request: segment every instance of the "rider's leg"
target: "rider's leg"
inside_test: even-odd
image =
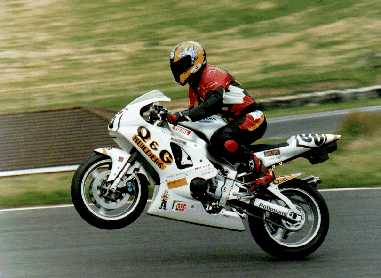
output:
[[[265,185],[272,181],[274,178],[272,171],[266,168],[262,163],[246,145],[262,137],[266,129],[267,124],[265,118],[256,129],[248,130],[246,127],[252,128],[252,125],[248,125],[244,118],[237,123],[230,123],[224,127],[221,128],[214,133],[211,139],[211,147],[215,154],[221,155],[232,163],[238,162],[242,162],[245,171],[251,172],[257,179],[250,188],[254,191],[256,186]],[[243,127],[240,126],[244,123]]]
[[[249,113],[244,117],[238,127],[242,130],[242,136],[248,144],[243,145],[244,147],[242,152],[244,153],[243,156],[247,159],[250,170],[257,175],[255,180],[250,188],[250,191],[255,191],[257,186],[264,186],[268,184],[276,178],[272,170],[265,167],[260,159],[246,146],[252,143],[261,138],[264,134],[266,130],[267,126],[267,122],[265,117],[262,111],[257,110],[253,112]]]

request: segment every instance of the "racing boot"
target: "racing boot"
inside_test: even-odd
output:
[[[273,171],[270,169],[264,166],[261,160],[256,156],[252,152],[251,156],[251,160],[249,162],[249,166],[250,170],[254,173],[257,178],[252,182],[249,188],[249,191],[253,193],[259,191],[257,190],[265,189],[269,183],[273,181],[275,179],[275,175]]]

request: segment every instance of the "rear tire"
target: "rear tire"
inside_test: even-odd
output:
[[[248,217],[249,228],[254,239],[259,246],[265,251],[273,256],[284,259],[300,259],[305,257],[317,250],[324,241],[328,231],[329,225],[329,212],[325,201],[318,191],[298,180],[295,180],[278,188],[297,205],[303,211],[305,220],[304,225],[299,227],[279,218],[275,215],[264,211],[258,211],[259,218],[251,216]],[[271,219],[271,220],[289,228],[289,230],[283,229],[273,224],[269,223],[266,219]],[[281,200],[278,204],[282,204]]]
[[[148,196],[148,181],[144,175],[138,174],[137,178],[133,178],[129,184],[129,192],[124,192],[117,195],[116,199],[105,198],[104,194],[106,185],[107,178],[110,172],[111,166],[111,158],[94,152],[87,160],[82,163],[73,176],[71,190],[72,201],[76,210],[82,218],[90,224],[101,229],[120,229],[130,224],[138,218],[143,211],[147,202]]]

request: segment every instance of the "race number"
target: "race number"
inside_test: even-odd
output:
[[[325,144],[327,138],[325,134],[300,134],[296,136],[297,144],[297,146],[304,147],[312,148],[315,147],[319,147]]]

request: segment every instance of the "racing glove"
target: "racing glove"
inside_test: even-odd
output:
[[[167,121],[172,124],[177,125],[178,122],[189,121],[191,119],[182,112],[177,112],[175,113],[168,113],[167,117]]]

